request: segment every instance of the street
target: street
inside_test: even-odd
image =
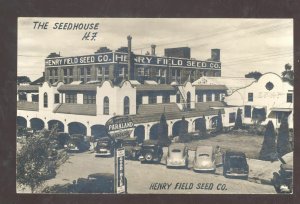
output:
[[[191,165],[193,152],[190,150],[189,169],[169,169],[163,164],[165,161],[165,154],[160,164],[142,164],[138,161],[125,160],[125,172],[128,182],[128,193],[131,194],[137,193],[138,194],[161,194],[159,193],[166,194],[263,194],[276,193],[273,186],[254,183],[246,180],[225,178],[222,174],[222,166],[217,169],[216,174],[206,173],[196,173],[191,169]],[[47,181],[46,185],[51,186],[57,184],[62,184],[69,183],[81,177],[86,178],[89,174],[96,173],[114,173],[114,157],[95,157],[93,153],[89,152],[85,152],[83,153],[78,153],[70,154],[70,159],[57,170],[57,174],[55,178]]]

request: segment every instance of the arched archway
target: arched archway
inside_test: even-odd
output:
[[[134,131],[134,136],[138,138],[137,139],[138,143],[142,143],[144,141],[145,137],[145,129],[144,125],[140,125],[136,127]]]
[[[24,127],[26,128],[27,126],[27,121],[24,117],[20,116],[17,116],[16,120],[17,126]]]
[[[45,126],[44,121],[38,118],[32,118],[30,121],[30,127],[35,130],[42,130]]]
[[[96,138],[104,137],[108,135],[107,134],[106,127],[103,125],[95,125],[91,126],[91,135],[95,137]]]
[[[198,118],[193,121],[195,129],[195,131],[200,131],[202,127],[201,128],[203,121],[204,123],[204,119],[202,118]]]
[[[190,109],[191,107],[191,93],[189,92],[187,92],[187,109]]]
[[[181,131],[187,132],[188,128],[188,121],[184,120],[185,121],[181,120],[179,121],[178,121],[173,124],[172,131],[172,135],[175,136],[179,136],[180,132]],[[184,130],[180,130],[182,127]]]
[[[157,140],[158,139],[158,135],[159,123],[155,124],[150,128],[150,132],[149,139],[152,140]]]
[[[53,125],[57,125],[57,131],[60,132],[64,132],[64,126],[63,122],[62,122],[58,120],[52,120],[48,121],[48,129],[50,130],[55,126]]]
[[[209,126],[211,129],[215,129],[217,127],[218,117],[219,116],[215,116],[211,118],[210,121]]]
[[[68,131],[70,135],[75,134],[79,134],[86,135],[87,133],[87,129],[85,125],[79,122],[72,122],[68,124]]]

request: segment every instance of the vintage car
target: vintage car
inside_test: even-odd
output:
[[[125,159],[138,160],[141,148],[141,147],[138,143],[136,139],[137,138],[127,138],[125,139],[124,139],[122,143],[123,143],[123,147],[125,148]]]
[[[195,153],[195,156],[193,164],[193,170],[196,171],[208,171],[215,172],[216,168],[215,161],[215,151],[213,147],[211,146],[197,146]]]
[[[229,177],[241,178],[248,179],[249,170],[249,166],[248,166],[245,153],[241,152],[231,151],[226,151],[224,155],[223,156],[223,174],[226,178]]]
[[[163,151],[162,146],[158,144],[158,141],[154,140],[147,140],[142,144],[141,149],[139,159],[141,162],[141,163],[148,162],[148,163],[155,162],[160,162],[163,155]]]
[[[57,142],[57,149],[62,149],[68,142],[70,138],[70,137],[69,133],[61,132],[57,132],[57,135],[55,139]]]
[[[167,168],[174,167],[182,167],[187,168],[188,164],[188,151],[187,146],[183,143],[172,143],[168,148],[168,152],[166,162],[166,166]]]
[[[80,134],[72,134],[68,142],[65,146],[68,152],[83,152],[89,150],[90,146],[90,143],[85,139],[84,135]]]
[[[293,191],[293,152],[292,152],[282,156],[284,157],[279,157],[279,159],[282,163],[278,172],[274,172],[273,175],[273,177],[271,181],[274,186],[276,191],[279,193],[292,193]]]
[[[46,193],[114,193],[114,174],[108,173],[94,173],[96,174],[91,174],[86,178],[80,178],[76,181],[75,179],[71,185],[71,183],[60,185],[56,185],[49,187],[47,187],[41,192]],[[127,193],[127,178],[125,178],[125,193]]]
[[[113,156],[114,154],[114,149],[115,145],[113,139],[112,139],[109,137],[103,137],[99,139],[98,138],[97,143],[94,149],[95,151],[95,156]]]

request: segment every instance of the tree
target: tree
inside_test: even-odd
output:
[[[286,117],[283,117],[281,121],[280,127],[278,133],[277,144],[277,148],[278,156],[280,157],[292,151],[291,145],[289,141],[289,131],[288,122]]]
[[[188,133],[188,129],[186,123],[188,122],[184,119],[186,118],[183,116],[181,121],[180,122],[179,128],[180,126],[179,131],[179,137],[183,137],[184,136]]]
[[[262,76],[262,73],[261,73],[257,71],[253,71],[255,72],[250,72],[244,76],[246,77],[244,78],[253,78],[257,80]]]
[[[165,115],[164,112],[161,116],[159,125],[158,126],[158,143],[164,146],[165,146],[169,145],[171,141],[170,140],[168,136],[168,124],[167,124]]]
[[[216,128],[216,132],[222,132],[223,128],[222,117],[221,110],[219,110],[218,113],[217,121]]]
[[[201,120],[200,127],[199,132],[200,130],[199,136],[202,137],[206,137],[207,135],[206,120],[204,115],[203,114],[203,119]]]
[[[259,159],[267,161],[274,161],[278,159],[277,155],[276,146],[276,140],[275,142],[276,136],[274,126],[272,121],[269,121],[267,125],[266,130],[264,135],[264,139],[261,150],[260,149]]]
[[[22,83],[30,83],[31,81],[29,77],[25,76],[18,76],[17,79],[17,83],[18,85]]]
[[[285,71],[282,72],[282,77],[283,81],[287,81],[291,84],[293,85],[294,83],[293,84],[294,80],[294,70],[292,70],[292,66],[288,63],[289,64],[285,64]]]
[[[67,159],[67,154],[62,150],[59,154],[54,148],[56,144],[55,140],[57,132],[57,125],[51,131],[43,130],[38,134],[28,138],[25,144],[17,154],[16,163],[17,170],[16,179],[18,185],[23,186],[29,186],[32,193],[38,188],[48,179],[56,175],[56,170],[62,162],[63,164]]]
[[[236,117],[234,129],[242,129],[243,128],[242,119],[241,114],[242,116],[242,110],[239,108],[238,107],[237,113],[237,117]]]

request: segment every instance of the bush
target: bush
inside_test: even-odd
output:
[[[276,135],[273,123],[271,122],[273,121],[269,121],[267,125],[266,131],[265,131],[263,144],[260,153],[259,158],[262,160],[270,161],[274,161],[278,160],[278,157],[276,149]]]

